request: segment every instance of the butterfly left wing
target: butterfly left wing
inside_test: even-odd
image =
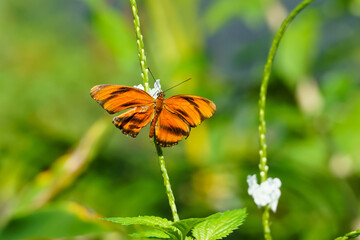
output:
[[[154,115],[154,109],[155,99],[153,98],[146,92],[137,88],[133,87],[118,85],[111,85],[105,84],[94,86],[91,90],[90,95],[106,110],[111,114],[127,109],[132,108],[114,119],[113,120],[113,124],[122,131],[125,135],[129,135],[132,137],[136,137],[142,128],[148,124],[152,119]]]

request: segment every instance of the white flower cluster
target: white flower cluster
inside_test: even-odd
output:
[[[263,207],[267,205],[269,205],[273,212],[277,211],[276,210],[281,193],[280,189],[281,183],[280,179],[276,178],[269,178],[264,182],[260,184],[257,183],[257,180],[256,175],[249,175],[247,178],[248,186],[249,184],[248,193],[253,197],[255,204],[259,207]]]
[[[162,92],[162,91],[160,83],[160,79],[157,79],[154,84],[154,88],[150,88],[149,90],[149,94],[154,98],[156,99],[158,97],[158,93]],[[141,84],[133,86],[139,89],[144,90],[144,86]]]

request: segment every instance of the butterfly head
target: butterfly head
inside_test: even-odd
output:
[[[158,98],[164,98],[165,96],[164,92],[159,92],[157,95]]]

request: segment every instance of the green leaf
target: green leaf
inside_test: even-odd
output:
[[[108,218],[104,218],[104,221],[105,220],[117,223],[124,225],[142,225],[152,227],[161,231],[169,236],[173,239],[176,239],[181,240],[182,238],[182,234],[180,230],[172,225],[173,222],[170,221],[166,219],[154,216],[140,216],[138,217],[122,217]]]
[[[187,240],[193,240],[195,239],[189,236],[188,236],[184,239]]]
[[[215,240],[220,239],[228,235],[242,224],[246,216],[246,209],[238,209],[221,213],[217,213],[206,218],[206,220],[202,222],[195,226],[192,232],[194,236],[197,240]]]
[[[157,229],[155,229],[151,230],[142,232],[129,234],[129,236],[137,238],[148,238],[165,239],[169,239],[170,237],[170,236],[162,231]]]
[[[167,228],[165,227],[170,227],[172,224],[172,222],[164,218],[162,218],[154,216],[140,216],[138,217],[122,217],[106,218],[102,218],[105,220],[117,223],[124,225],[136,225],[134,224],[149,226],[153,226],[151,227],[157,226]]]
[[[175,222],[172,225],[177,228],[182,232],[183,239],[184,239],[190,230],[197,224],[205,220],[207,218],[189,218],[191,219],[186,219]]]

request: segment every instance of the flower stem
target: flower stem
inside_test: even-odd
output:
[[[166,192],[168,197],[170,207],[172,212],[174,222],[175,221],[179,221],[179,217],[177,211],[175,200],[171,187],[165,164],[165,162],[161,147],[155,144],[157,152],[159,157],[159,161],[160,167],[164,181],[164,184],[166,188]]]
[[[266,95],[269,78],[270,77],[272,64],[279,44],[285,32],[287,27],[300,11],[304,9],[304,8],[314,0],[304,0],[295,8],[283,22],[273,40],[269,53],[266,64],[265,64],[263,77],[260,90],[259,105],[259,127],[260,149],[259,153],[260,157],[260,161],[259,168],[260,172],[261,182],[265,182],[267,179],[267,175],[269,167],[267,165],[267,156],[266,133],[265,108],[266,104]],[[264,208],[263,216],[263,220],[264,236],[266,240],[270,240],[272,239],[270,231],[269,210],[268,206]]]
[[[140,20],[138,14],[137,5],[135,0],[130,0],[133,15],[134,21],[134,25],[136,34],[138,49],[139,53],[138,54],[140,62],[141,69],[142,71],[141,76],[143,80],[143,82],[144,88],[146,92],[149,92],[148,67],[147,69],[145,50],[144,49],[143,35],[141,33]]]
[[[270,217],[269,206],[265,206],[265,207],[262,217],[262,221],[264,232],[264,237],[266,240],[270,240],[272,239],[271,234],[269,218]]]
[[[140,62],[142,72],[141,74],[143,81],[145,92],[149,92],[148,68],[147,68],[145,51],[144,48],[143,37],[141,33],[140,20],[138,14],[137,5],[135,0],[130,0],[133,15],[134,19],[134,23],[136,35],[139,54],[138,54]],[[159,160],[160,167],[164,181],[164,186],[165,184],[166,191],[168,198],[174,221],[178,221],[179,219],[175,202],[175,199],[172,191],[170,182],[169,177],[166,170],[165,161],[162,150],[160,146],[156,145],[155,141],[154,141],[158,156]],[[156,138],[154,135],[154,140]]]

